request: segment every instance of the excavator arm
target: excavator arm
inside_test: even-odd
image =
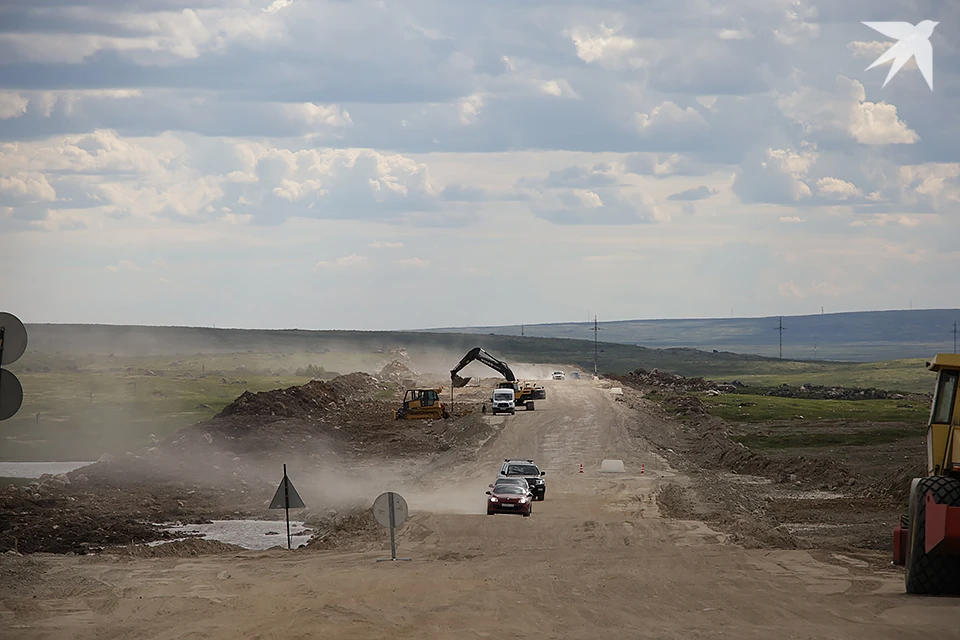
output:
[[[516,378],[514,374],[507,364],[494,357],[479,347],[470,350],[451,372],[451,382],[452,386],[457,388],[465,386],[471,378],[463,378],[458,376],[457,373],[473,361],[479,361],[498,372],[505,377],[508,382],[516,382]]]

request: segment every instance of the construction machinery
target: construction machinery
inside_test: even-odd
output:
[[[506,381],[497,384],[497,388],[508,388],[514,391],[514,403],[516,407],[523,406],[528,411],[535,410],[534,399],[545,399],[545,389],[528,384],[521,385],[508,365],[479,347],[475,347],[469,351],[451,372],[451,383],[454,388],[459,388],[465,386],[471,378],[463,378],[456,374],[473,361],[479,361],[503,375]]]
[[[960,392],[960,354],[937,354],[933,361],[926,363],[927,368],[937,374],[926,439],[927,451],[927,465],[925,476],[911,480],[907,515],[900,516],[900,522],[894,529],[894,565],[905,566],[905,586],[908,594],[960,594]]]
[[[396,410],[396,420],[409,419],[445,419],[450,417],[445,404],[440,401],[440,395],[443,387],[432,389],[407,389],[405,393],[402,406]]]

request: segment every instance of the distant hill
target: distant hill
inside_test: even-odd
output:
[[[960,322],[960,309],[850,312],[799,316],[783,316],[783,358],[794,360],[872,361],[909,358],[928,358],[939,352],[952,352],[954,343],[954,322]],[[664,349],[682,347],[711,352],[715,350],[772,357],[779,357],[778,316],[761,318],[632,320],[599,322],[602,341]],[[593,322],[523,325],[523,336],[593,340]],[[520,336],[520,325],[494,327],[442,328],[424,330],[436,333],[470,333]]]
[[[92,354],[138,357],[249,352],[262,353],[323,353],[327,350],[347,352],[377,353],[402,348],[414,353],[435,355],[438,370],[451,370],[469,349],[480,346],[509,363],[568,364],[592,373],[594,360],[594,341],[587,340],[478,335],[474,333],[440,333],[361,331],[255,330],[210,328],[67,324],[27,324],[28,351],[74,357]],[[693,349],[652,349],[619,343],[601,343],[598,347],[600,372],[622,373],[641,367],[649,369],[658,368],[682,375],[725,375],[739,372],[752,373],[769,372],[791,364],[752,355],[705,352]]]

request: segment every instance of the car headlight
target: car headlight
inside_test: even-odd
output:
[[[519,501],[520,504],[525,504],[527,502],[527,498],[521,498]]]
[[[490,500],[492,502],[498,502],[498,499],[496,497],[492,497],[491,495]]]

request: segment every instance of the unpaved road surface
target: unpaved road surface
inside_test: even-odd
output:
[[[549,400],[537,402],[537,410],[496,419],[498,431],[469,462],[439,473],[410,501],[413,514],[398,534],[399,555],[412,562],[374,562],[390,555],[387,531],[381,545],[363,542],[333,551],[300,550],[232,553],[194,558],[44,557],[16,558],[17,566],[5,564],[0,591],[0,631],[3,638],[139,639],[398,638],[422,639],[509,638],[797,638],[957,638],[960,621],[960,600],[905,596],[900,573],[891,568],[877,571],[851,559],[826,563],[803,551],[746,550],[725,542],[725,537],[701,523],[661,518],[654,495],[661,482],[685,482],[631,435],[631,423],[651,418],[616,401],[594,381],[548,383]],[[484,514],[484,491],[504,457],[533,457],[547,472],[547,500],[535,503],[533,518]],[[627,474],[600,475],[599,464],[603,458],[623,459]]]

